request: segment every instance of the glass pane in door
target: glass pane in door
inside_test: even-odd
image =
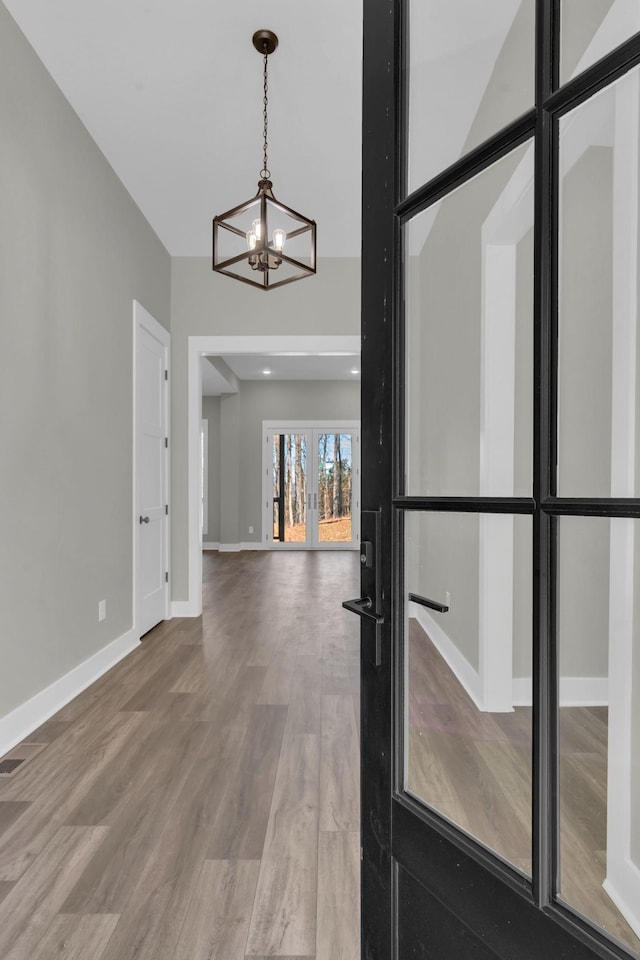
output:
[[[307,538],[307,513],[308,503],[307,480],[307,438],[305,434],[293,433],[273,434],[272,449],[273,501],[273,542],[305,542]]]
[[[558,522],[559,768],[560,863],[558,897],[633,950],[640,954],[640,521],[631,518],[563,517]]]
[[[564,83],[603,57],[640,30],[640,4],[635,0],[561,0],[561,19],[560,82]]]
[[[410,193],[429,180],[530,109],[534,101],[535,0],[494,0],[490,3],[467,0],[409,0],[410,29],[408,98],[409,124],[408,185]]]
[[[533,254],[533,145],[527,142],[434,205],[421,212],[405,225],[404,243],[406,326],[406,491],[408,495],[455,496],[532,496]]]
[[[318,541],[323,542],[352,542],[353,467],[351,434],[319,433],[318,438],[318,489],[317,496],[318,526]]]
[[[640,495],[640,415],[637,408],[640,373],[638,314],[640,206],[639,202],[640,70],[636,68],[600,93],[560,119],[559,279],[558,438],[558,495],[570,497],[636,497]]]
[[[412,512],[404,513],[405,573],[405,621],[404,644],[405,672],[405,789],[529,876],[531,870],[532,664],[531,618],[532,550],[532,522],[529,516]]]

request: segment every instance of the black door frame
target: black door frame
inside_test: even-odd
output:
[[[363,89],[362,406],[367,415],[362,424],[362,510],[380,512],[382,605],[382,664],[375,666],[375,627],[362,622],[362,957],[373,960],[400,956],[391,913],[402,916],[410,939],[418,945],[428,923],[432,952],[414,955],[437,956],[438,937],[457,936],[466,957],[541,958],[625,958],[629,954],[553,899],[557,872],[557,699],[555,549],[558,516],[640,517],[640,500],[559,498],[556,489],[558,154],[559,118],[640,63],[640,34],[558,89],[559,0],[536,0],[536,107],[416,191],[406,197],[408,0],[364,0]],[[394,678],[403,676],[402,651],[393,649],[393,637],[402,635],[402,520],[405,510],[437,511],[523,513],[533,518],[534,579],[533,583],[534,691],[533,770],[533,882],[529,882],[461,832],[402,792],[401,772],[403,704],[394,693]],[[405,497],[403,487],[404,348],[402,282],[402,227],[410,218],[535,135],[534,314],[534,469],[532,498]],[[422,883],[422,911],[399,897],[398,870]],[[424,886],[425,858],[429,863],[428,891]]]

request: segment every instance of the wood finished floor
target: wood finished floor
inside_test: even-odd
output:
[[[531,708],[517,707],[512,713],[494,714],[480,712],[416,620],[411,620],[409,630],[409,746],[408,789],[527,874],[531,873]],[[640,955],[640,941],[602,888],[606,870],[607,774],[608,729],[606,707],[560,709],[560,822],[561,898]]]
[[[140,647],[29,737],[29,742],[49,744],[10,779],[0,780],[0,956],[5,960],[260,960],[285,957],[289,960],[356,960],[359,956],[359,621],[340,608],[340,600],[358,594],[359,556],[350,552],[246,553],[204,555],[204,613],[200,620],[173,620],[151,631]]]

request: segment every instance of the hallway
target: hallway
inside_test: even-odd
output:
[[[10,777],[0,779],[0,955],[6,960],[152,960],[237,960],[280,957],[355,960],[359,955],[359,747],[358,743],[359,621],[340,608],[340,600],[358,594],[358,554],[350,552],[248,552],[204,555],[204,612],[201,619],[168,621],[150,633],[139,648],[37,730],[28,742],[47,745]]]

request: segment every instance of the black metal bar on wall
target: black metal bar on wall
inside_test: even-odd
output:
[[[439,512],[503,513],[510,514],[532,514],[535,509],[535,502],[532,498],[484,497],[412,497],[408,496],[394,498],[393,503],[394,507],[406,510],[425,510]]]

